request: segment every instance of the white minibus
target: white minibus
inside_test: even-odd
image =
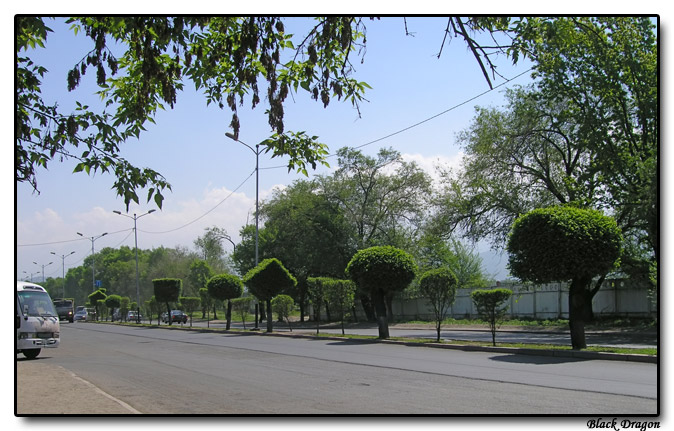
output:
[[[60,325],[58,316],[48,292],[42,287],[33,283],[17,281],[17,303],[15,324],[16,328],[16,353],[23,353],[26,358],[33,359],[38,356],[42,348],[53,348],[58,347],[60,339]]]

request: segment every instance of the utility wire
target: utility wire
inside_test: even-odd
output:
[[[46,245],[61,244],[78,241],[89,240],[90,242],[90,238],[84,237],[79,238],[70,240],[65,240],[50,242],[43,243],[21,244],[17,244],[17,247],[44,246]],[[124,232],[128,230],[133,230],[133,228],[128,228],[130,229],[125,229],[118,231],[108,233],[108,235],[113,235],[119,233]]]
[[[173,232],[184,228],[192,224],[201,219],[213,211],[223,203],[242,187],[251,177],[255,172],[255,168],[248,177],[247,177],[228,195],[212,208],[200,216],[193,220],[179,227],[170,230],[154,232],[150,231],[138,230],[141,232],[149,234],[163,234]]]
[[[531,68],[509,79],[494,87],[468,99],[453,106],[441,112],[423,120],[404,128],[377,139],[368,142],[358,146],[354,147],[354,149],[362,148],[384,140],[409,130],[423,124],[458,108],[495,90],[526,74],[532,70]],[[287,168],[287,165],[279,165],[277,166],[265,167],[259,168],[262,170],[270,169]],[[331,154],[325,157],[327,158],[336,156],[336,154]]]

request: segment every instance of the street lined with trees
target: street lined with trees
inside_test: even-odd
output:
[[[649,17],[448,17],[447,33],[463,38],[490,83],[489,72],[496,73],[489,55],[501,52],[514,62],[525,57],[533,63],[534,84],[509,91],[507,108],[478,108],[474,120],[459,137],[466,154],[460,171],[443,170],[439,188],[417,164],[404,161],[396,150],[383,148],[373,157],[348,146],[337,150],[338,166],[332,174],[299,180],[261,204],[258,214],[264,224],[259,231],[252,225],[243,226],[233,252],[226,257],[221,242],[232,238],[215,225],[194,241],[196,252],[180,247],[135,251],[127,247],[101,249],[87,257],[81,266],[68,271],[63,281],[46,281],[48,290],[65,289],[80,303],[116,308],[135,296],[136,281],[145,301],[170,309],[182,297],[199,298],[203,314],[217,311],[227,299],[227,321],[231,321],[231,300],[242,294],[215,288],[222,274],[239,278],[261,304],[268,331],[273,331],[272,300],[286,294],[297,304],[303,321],[307,304],[343,315],[352,306],[350,293],[334,294],[345,286],[330,280],[349,278],[354,282],[353,299],[361,304],[369,320],[379,322],[379,338],[387,338],[393,295],[422,295],[434,301],[451,301],[446,286],[487,287],[490,283],[469,245],[485,240],[508,252],[510,274],[528,282],[571,281],[569,307],[572,348],[584,349],[583,323],[592,319],[592,299],[612,270],[643,281],[657,294],[659,252],[658,149],[659,140],[657,35]],[[205,92],[207,101],[232,110],[231,129],[236,140],[241,126],[236,109],[243,104],[266,104],[272,136],[263,143],[264,151],[289,156],[288,168],[308,174],[307,167],[326,163],[327,150],[317,137],[284,129],[283,106],[288,95],[304,91],[325,107],[333,99],[348,100],[357,108],[369,86],[353,78],[352,58],[365,43],[365,19],[344,17],[319,18],[300,46],[293,45],[280,17],[237,18],[101,17],[72,19],[73,25],[92,39],[96,46],[68,75],[69,90],[76,90],[88,67],[95,68],[101,97],[114,112],[93,112],[81,105],[75,114],[63,115],[56,106],[46,106],[40,94],[40,77],[47,72],[27,58],[28,48],[42,45],[49,31],[41,17],[17,17],[17,181],[29,182],[37,190],[38,171],[62,156],[80,159],[75,172],[114,172],[116,193],[127,203],[139,201],[137,189],[147,188],[147,199],[160,207],[170,183],[152,168],[139,169],[119,156],[119,146],[132,136],[137,138],[163,105],[173,106],[185,78]],[[441,267],[452,273],[440,294],[419,276]],[[483,47],[471,36],[478,32],[506,42]],[[126,49],[118,59],[107,45],[113,40]],[[259,77],[268,85],[267,97],[260,98]],[[282,52],[295,53],[291,62],[281,62]]]

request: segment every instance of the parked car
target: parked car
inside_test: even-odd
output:
[[[180,310],[171,310],[171,322],[176,323],[187,323],[188,317],[187,315]],[[161,317],[163,322],[168,324],[168,320],[167,313],[163,313]]]
[[[138,320],[142,321],[143,317],[142,314],[137,313],[137,311],[128,311],[127,316],[127,322],[135,322]]]
[[[88,320],[88,313],[85,307],[83,306],[78,306],[74,316],[74,321],[78,321],[83,320],[85,321]]]

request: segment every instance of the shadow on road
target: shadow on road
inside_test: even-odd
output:
[[[539,365],[546,365],[577,362],[584,362],[590,360],[583,358],[560,357],[514,354],[504,355],[490,357],[489,359],[497,361],[512,363],[517,363]]]

